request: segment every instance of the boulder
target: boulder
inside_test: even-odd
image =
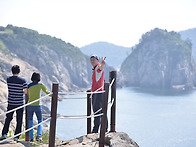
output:
[[[126,133],[122,132],[109,132],[111,133],[106,133],[105,140],[105,147],[139,147],[139,146],[134,140],[130,139],[128,135]],[[59,146],[65,147],[69,146],[70,147],[82,147],[80,146],[87,147],[98,147],[99,145],[99,135],[98,133],[95,133],[91,134],[85,135],[75,139],[67,141],[65,141]]]

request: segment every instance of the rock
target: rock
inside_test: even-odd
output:
[[[196,66],[192,56],[192,49],[190,43],[181,39],[179,34],[175,32],[169,32],[157,28],[143,35],[141,40],[139,44],[135,47],[131,54],[126,58],[121,67],[120,71],[125,78],[118,82],[124,82],[124,86],[134,86],[146,88],[171,89],[177,87],[182,87],[182,89],[189,89],[193,88],[196,84]]]
[[[139,147],[139,146],[136,142],[129,138],[129,137],[126,133],[120,132],[116,132],[114,133],[107,133],[105,139],[105,147]],[[59,146],[65,147],[69,146],[70,147],[81,147],[79,146],[88,147],[98,147],[99,145],[99,134],[97,133],[92,133],[94,134],[89,134],[72,140],[66,141],[65,141]]]
[[[24,142],[20,141],[16,143],[15,141],[11,140],[7,141],[5,141],[5,142],[0,144],[0,147],[14,147],[12,146],[17,147],[29,147],[33,146],[33,143],[22,141]]]

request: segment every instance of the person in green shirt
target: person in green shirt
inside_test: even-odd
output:
[[[29,102],[31,102],[40,98],[41,96],[41,91],[45,92],[46,94],[50,94],[50,93],[47,89],[44,84],[40,83],[41,78],[39,73],[34,72],[32,75],[31,79],[32,83],[28,84],[27,89],[28,87],[28,92]],[[39,124],[40,123],[42,122],[42,106],[40,105],[40,101],[37,101],[27,106],[27,113],[29,125],[29,128],[33,127],[33,115],[35,111],[35,113]],[[42,141],[42,137],[41,139],[42,133],[42,125],[39,125],[37,129],[37,132],[36,141]],[[34,141],[33,129],[32,128],[29,132],[30,141]]]

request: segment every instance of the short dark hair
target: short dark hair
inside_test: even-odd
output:
[[[19,74],[20,72],[20,67],[18,65],[14,65],[13,67],[12,65],[11,71],[12,69],[12,74]]]
[[[34,72],[32,75],[31,80],[31,81],[35,82],[39,82],[41,79],[41,77],[39,73]]]

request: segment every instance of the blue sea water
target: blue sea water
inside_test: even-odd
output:
[[[138,143],[140,147],[196,147],[196,91],[162,91],[158,90],[148,89],[132,88],[130,87],[128,88],[117,89],[117,110],[116,127],[116,131],[121,132],[125,132],[134,140]],[[57,119],[57,136],[62,140],[66,140],[75,138],[86,134],[86,119]],[[63,100],[58,103],[58,113],[62,115],[82,115],[86,114],[86,99],[77,100]],[[78,95],[78,97],[84,96],[86,95]],[[110,117],[110,112],[108,112],[108,117]],[[71,97],[76,97],[75,95],[71,95]]]

